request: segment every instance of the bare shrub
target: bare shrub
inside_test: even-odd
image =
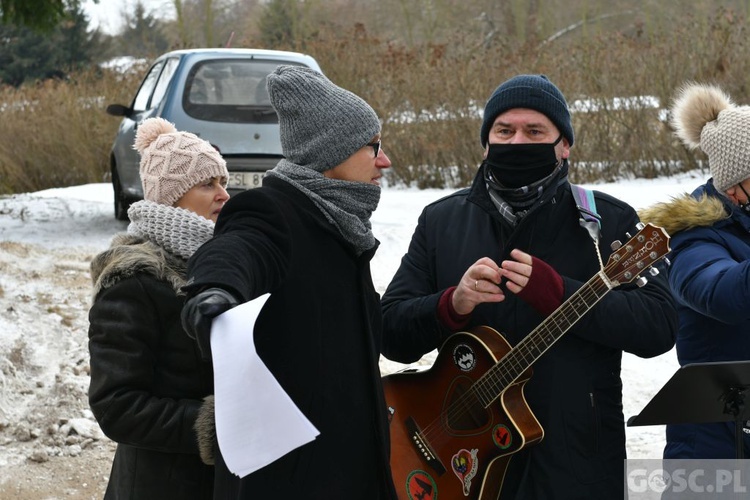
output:
[[[383,120],[383,146],[395,166],[387,173],[389,183],[428,188],[468,186],[483,156],[478,134],[485,102],[499,83],[519,73],[545,73],[563,91],[571,105],[576,140],[571,156],[571,180],[578,182],[611,181],[623,177],[655,177],[695,169],[706,159],[699,152],[688,152],[671,133],[667,112],[677,88],[687,80],[719,84],[742,104],[749,90],[750,66],[747,20],[730,9],[716,7],[712,17],[688,10],[677,15],[649,17],[642,12],[619,30],[587,29],[584,24],[573,24],[552,37],[519,37],[494,31],[490,35],[461,26],[440,36],[414,37],[412,43],[372,35],[364,24],[318,31],[296,46],[266,47],[304,51],[314,56],[331,80],[368,100]],[[129,103],[143,73],[135,70],[122,79],[110,72],[90,71],[63,81],[51,81],[18,89],[0,88],[0,177],[0,194],[108,180],[108,151],[120,120],[105,114],[106,103]],[[245,40],[248,46],[259,46],[252,40]]]
[[[113,102],[129,102],[138,83],[133,76],[124,76],[107,71],[91,71],[76,74],[67,80],[48,80],[18,88],[4,87],[0,88],[0,136],[7,139],[0,142],[0,193],[22,192],[94,182],[102,182],[108,174],[108,153],[120,120],[105,114],[106,105]]]
[[[377,38],[359,24],[349,32],[335,32],[306,45],[332,80],[366,98],[384,120],[384,146],[395,167],[388,173],[391,182],[424,188],[465,186],[470,183],[483,156],[478,137],[484,103],[498,84],[519,73],[544,73],[563,90],[572,108],[576,140],[571,158],[571,179],[576,182],[612,181],[622,177],[658,177],[698,168],[702,154],[687,151],[674,136],[668,121],[668,109],[677,87],[688,80],[716,82],[741,96],[748,70],[746,26],[744,20],[728,10],[718,10],[712,19],[699,18],[686,14],[667,25],[616,33],[571,34],[548,43],[517,41],[498,37],[478,46],[475,36],[455,35],[440,43],[427,43],[410,47]],[[674,40],[691,40],[690,51]]]

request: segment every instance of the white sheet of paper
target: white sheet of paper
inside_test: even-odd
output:
[[[222,455],[229,470],[241,478],[271,463],[294,449],[315,439],[319,432],[298,408],[277,381],[257,354],[253,337],[254,326],[261,309],[270,295],[266,294],[236,307],[215,318],[212,323],[211,344],[214,374],[216,432]]]

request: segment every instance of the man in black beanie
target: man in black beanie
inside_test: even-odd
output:
[[[197,250],[188,264],[187,302],[181,314],[187,333],[196,339],[204,359],[211,360],[210,338],[212,318],[238,304],[270,293],[254,325],[253,338],[258,355],[302,413],[320,432],[316,439],[292,451],[272,463],[241,478],[231,472],[219,448],[217,455],[214,499],[335,499],[396,500],[389,468],[389,430],[378,364],[381,339],[381,316],[378,293],[374,289],[369,266],[378,244],[371,230],[370,216],[379,203],[381,172],[392,165],[381,145],[381,124],[374,110],[360,97],[336,85],[320,73],[298,66],[281,66],[266,78],[269,96],[278,115],[284,158],[265,176],[262,187],[241,193],[227,203],[218,219],[214,238]],[[256,396],[248,389],[247,398],[252,401]],[[210,443],[210,432],[200,433]],[[263,450],[246,449],[249,455]]]
[[[421,214],[409,248],[382,299],[384,325],[383,354],[389,359],[409,364],[442,345],[451,334],[485,324],[501,332],[514,347],[597,273],[612,251],[608,244],[616,240],[627,241],[639,222],[634,208],[601,192],[587,192],[590,212],[598,213],[600,227],[595,223],[587,231],[567,177],[569,153],[575,139],[569,109],[561,91],[544,75],[519,75],[499,85],[487,101],[479,137],[485,156],[471,187],[428,205]],[[471,496],[483,488],[483,498],[494,498],[502,487],[502,499],[621,499],[624,491],[623,461],[626,457],[620,369],[623,350],[645,358],[655,356],[672,349],[677,322],[674,306],[664,277],[657,276],[641,289],[629,283],[613,290],[576,321],[572,328],[535,362],[533,378],[525,385],[525,398],[544,431],[544,439],[513,454],[505,476],[495,468],[485,481],[466,472],[460,460],[445,465]],[[502,441],[496,440],[497,452],[518,444],[519,434],[508,433]],[[437,473],[426,467],[420,483],[429,486]],[[466,350],[461,346],[460,370],[470,371]],[[478,463],[483,474],[489,464]],[[394,469],[396,488],[402,487]]]

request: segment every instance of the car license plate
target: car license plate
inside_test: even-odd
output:
[[[249,189],[259,187],[262,185],[262,180],[266,172],[229,172],[228,189]]]

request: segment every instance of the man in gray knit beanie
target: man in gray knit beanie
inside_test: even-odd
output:
[[[376,113],[362,98],[336,85],[317,71],[297,66],[280,66],[266,78],[269,96],[279,120],[283,159],[264,177],[263,186],[237,194],[220,213],[213,239],[196,252],[188,265],[189,285],[185,287],[188,299],[181,315],[186,330],[196,341],[204,359],[212,360],[211,344],[220,333],[211,330],[213,318],[240,303],[268,295],[252,331],[237,333],[253,335],[258,355],[298,407],[320,432],[316,439],[252,473],[239,477],[241,471],[229,456],[221,455],[226,443],[219,432],[214,497],[224,499],[295,498],[303,491],[306,499],[353,498],[364,500],[396,500],[388,459],[389,429],[378,364],[381,325],[379,298],[371,279],[370,262],[378,246],[369,219],[379,203],[381,172],[392,164],[381,146],[381,127]],[[232,381],[255,406],[267,387],[256,387],[240,379]],[[329,459],[356,440],[358,454],[336,465],[332,475]],[[231,399],[216,392],[217,415],[224,409],[231,412]],[[261,423],[247,432],[267,435],[273,431]],[[222,370],[224,363],[216,361],[214,371]]]

